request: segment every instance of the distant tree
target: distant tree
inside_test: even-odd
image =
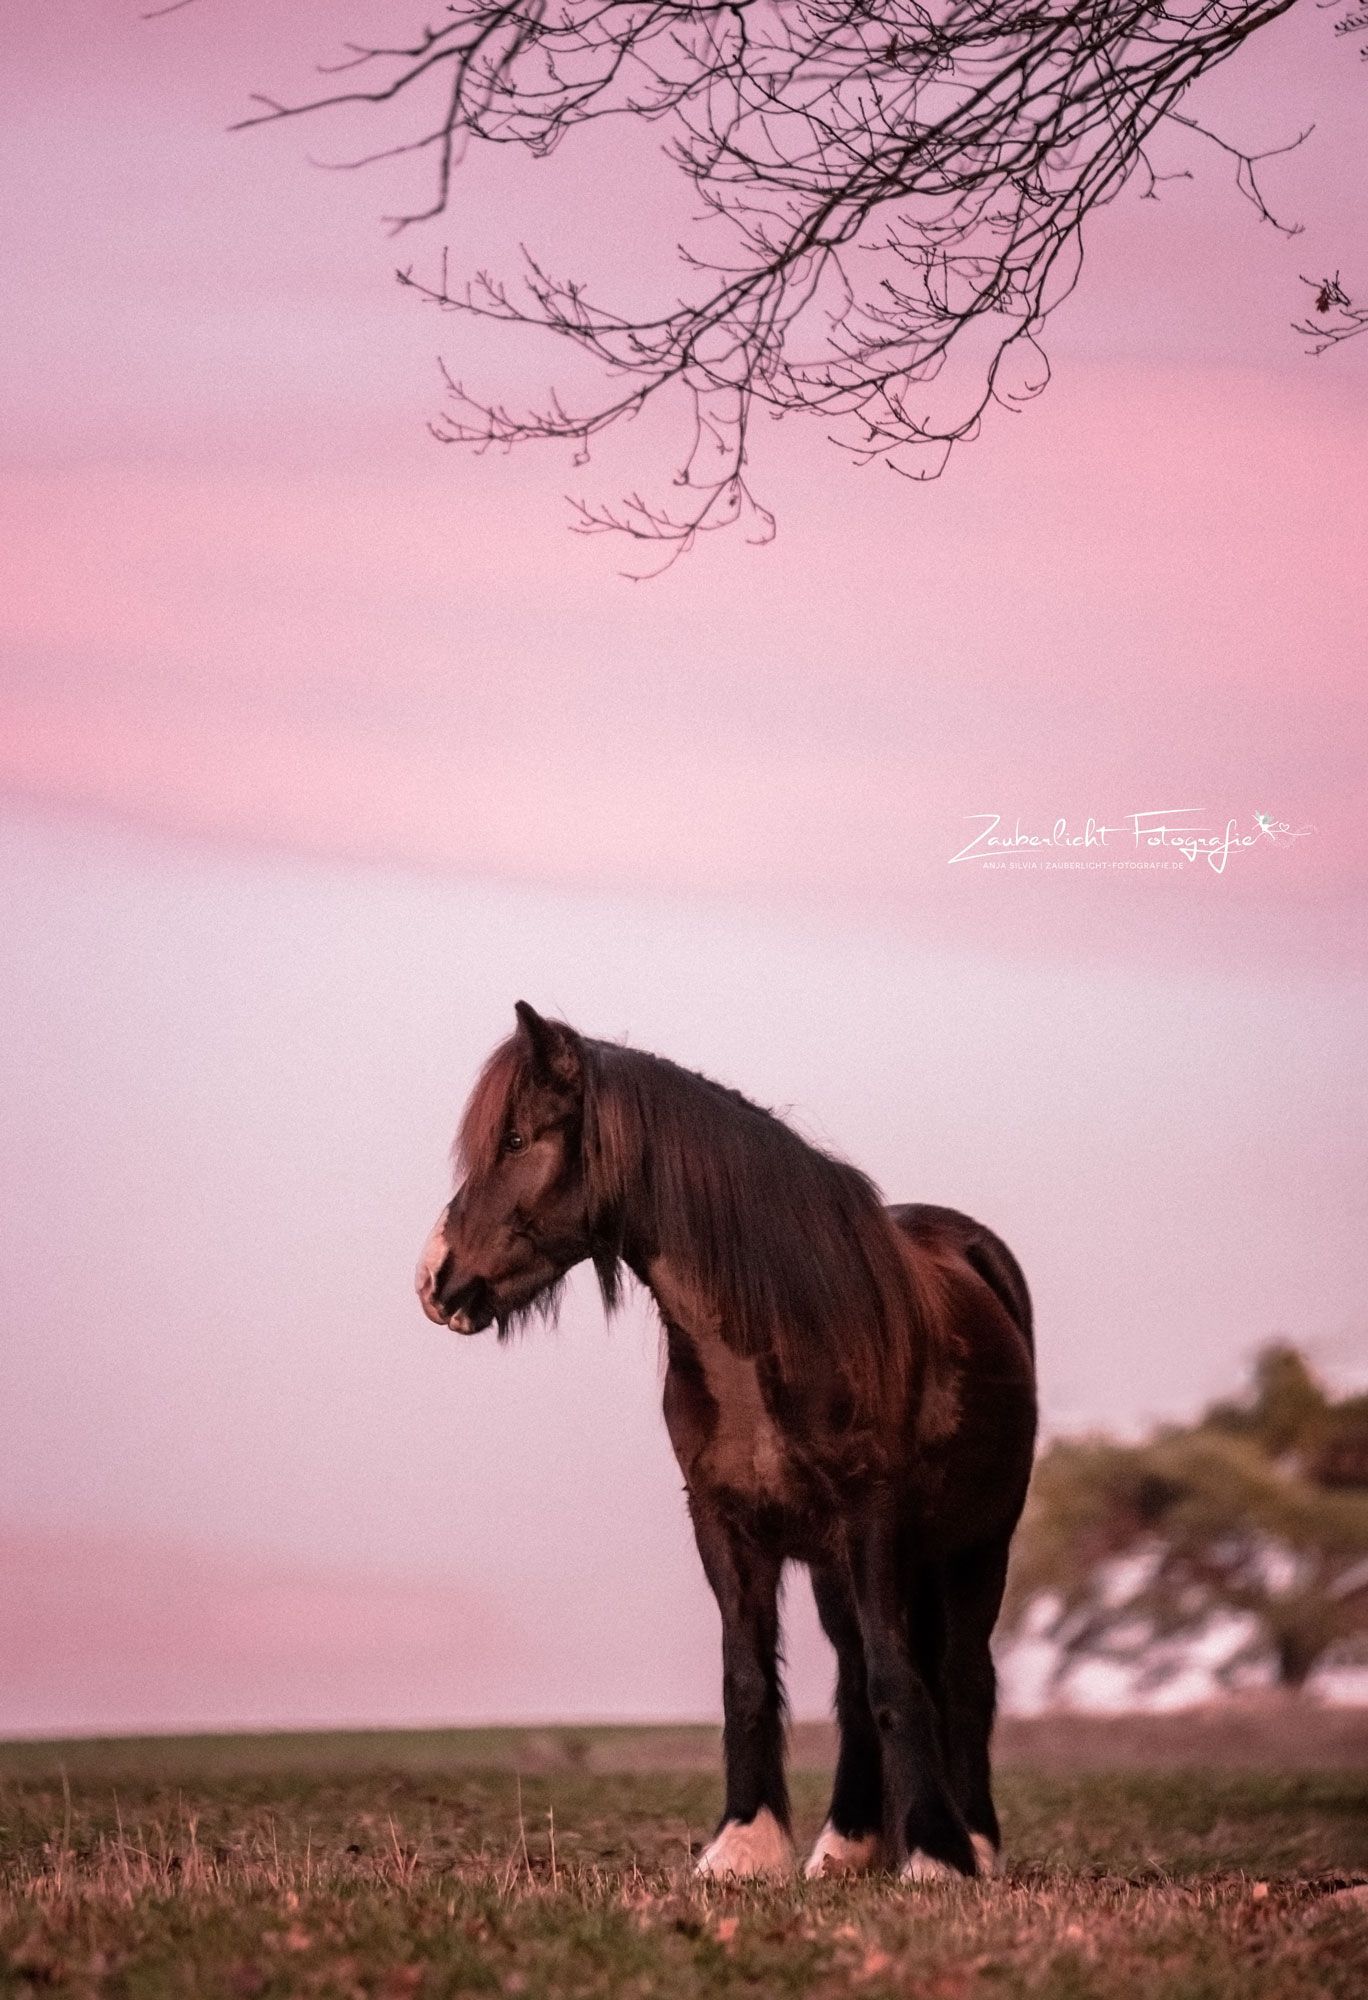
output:
[[[681,394],[692,420],[669,500],[631,496],[615,509],[577,503],[581,530],[618,529],[677,555],[703,531],[743,520],[764,540],[773,523],[750,493],[747,444],[755,414],[812,413],[859,462],[879,461],[913,478],[935,477],[954,443],[974,437],[990,405],[1013,407],[1042,390],[1049,373],[1040,339],[1049,316],[1079,281],[1087,220],[1130,185],[1146,197],[1190,171],[1156,163],[1155,144],[1165,132],[1217,149],[1260,216],[1279,228],[1259,183],[1259,154],[1206,127],[1190,107],[1189,90],[1294,4],[1290,0],[616,0],[448,0],[433,24],[346,48],[329,72],[342,81],[301,102],[262,98],[249,124],[347,110],[382,122],[361,163],[413,153],[433,163],[429,199],[390,221],[397,230],[442,214],[471,140],[551,155],[583,124],[610,119],[659,127],[666,159],[691,188],[696,221],[685,245],[645,216],[643,247],[680,260],[683,286],[646,315],[619,310],[529,252],[516,283],[482,272],[403,279],[440,308],[559,335],[598,365],[607,387],[572,407],[553,394],[537,408],[486,401],[450,377],[451,406],[436,434],[480,448],[538,438],[570,441],[582,463],[592,439],[665,395]],[[1350,337],[1362,315],[1336,278],[1318,281],[1308,332],[1320,347]],[[1368,30],[1368,14],[1335,0],[1342,35]]]
[[[1189,1427],[1164,1427],[1145,1443],[1124,1444],[1100,1437],[1056,1441],[1039,1462],[1014,1558],[1005,1629],[1019,1631],[1028,1623],[1057,1646],[1056,1686],[1087,1661],[1106,1661],[1132,1668],[1141,1686],[1158,1686],[1187,1663],[1196,1640],[1230,1635],[1213,1671],[1228,1686],[1257,1676],[1298,1692],[1320,1668],[1368,1662],[1368,1394],[1333,1401],[1296,1348],[1279,1343],[1259,1353],[1246,1399],[1213,1405]]]

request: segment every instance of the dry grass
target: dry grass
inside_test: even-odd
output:
[[[643,1769],[650,1744],[618,1733],[633,1769],[604,1769],[605,1741],[572,1731],[500,1739],[432,1738],[426,1770],[410,1737],[387,1759],[384,1739],[314,1739],[276,1761],[263,1740],[219,1740],[207,1774],[184,1743],[149,1752],[108,1746],[0,1747],[0,1991],[19,1994],[299,1996],[573,1995],[898,1994],[950,2000],[959,1995],[1138,1996],[1138,2000],[1297,2000],[1368,1992],[1368,1910],[1352,1886],[1368,1873],[1368,1798],[1359,1772],[1269,1769],[1272,1733],[1258,1768],[1082,1770],[1013,1761],[1001,1784],[1014,1870],[1003,1883],[928,1889],[878,1882],[721,1889],[693,1884],[686,1865],[717,1809],[714,1773],[678,1768],[679,1742],[658,1745],[674,1768]],[[801,1829],[813,1831],[822,1809],[820,1774],[806,1770],[794,1787]]]

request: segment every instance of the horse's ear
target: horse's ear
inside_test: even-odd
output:
[[[546,1020],[523,1000],[515,1002],[519,1038],[528,1054],[533,1075],[540,1081],[561,1090],[578,1094],[583,1084],[583,1066],[580,1037],[564,1023]]]

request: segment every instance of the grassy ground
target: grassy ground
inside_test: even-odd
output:
[[[1193,2000],[1360,2000],[1368,1986],[1368,1839],[1368,1727],[1362,1719],[1249,1719],[1235,1721],[1015,1726],[1004,1731],[1000,1793],[1011,1867],[1005,1882],[932,1889],[879,1881],[730,1889],[695,1887],[686,1868],[718,1810],[712,1731],[510,1731],[0,1746],[0,1992],[20,1994],[295,1996],[606,1995],[899,1994],[946,2000],[962,1995]],[[794,1804],[800,1832],[811,1835],[822,1816],[825,1732],[798,1732]]]

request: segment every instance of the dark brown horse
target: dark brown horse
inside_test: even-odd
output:
[[[592,1259],[608,1309],[618,1302],[624,1266],[654,1295],[669,1346],[663,1413],[686,1484],[698,1549],[722,1614],[726,1810],[698,1866],[708,1875],[785,1871],[794,1865],[783,1757],[783,1699],[778,1666],[778,1583],[787,1560],[808,1563],[822,1623],[837,1652],[840,1747],[829,1816],[806,1866],[812,1875],[888,1864],[914,1880],[991,1870],[1001,1845],[988,1764],[996,1685],[989,1645],[1002,1594],[1009,1543],[1026,1494],[1036,1425],[1030,1302],[1016,1259],[988,1229],[948,1208],[883,1206],[869,1180],[737,1093],[655,1056],[587,1038],[519,1003],[516,1033],[491,1055],[471,1095],[456,1144],[461,1183],[429,1239],[417,1279],[428,1318],[467,1335],[552,1311],[565,1273]]]

